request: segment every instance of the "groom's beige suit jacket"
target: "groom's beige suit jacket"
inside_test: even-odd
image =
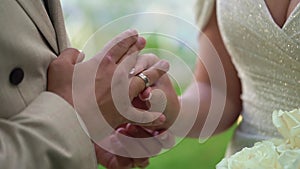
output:
[[[97,167],[94,149],[90,140],[80,126],[73,109],[68,103],[58,96],[50,92],[46,92],[47,76],[47,69],[50,62],[58,56],[61,51],[68,47],[68,42],[59,0],[46,0],[45,7],[41,0],[2,0],[0,7],[0,118],[0,169],[76,169],[93,169]]]

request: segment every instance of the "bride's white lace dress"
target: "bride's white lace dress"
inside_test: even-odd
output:
[[[222,38],[236,68],[242,83],[243,116],[243,120],[236,131],[228,149],[228,154],[231,154],[246,146],[252,146],[254,142],[269,138],[280,137],[276,129],[272,124],[272,111],[277,109],[288,110],[300,107],[300,5],[298,4],[287,20],[282,28],[275,23],[268,9],[264,0],[198,0],[197,8],[198,24],[201,29],[204,26],[210,17],[214,5],[216,4],[218,24],[221,32]]]

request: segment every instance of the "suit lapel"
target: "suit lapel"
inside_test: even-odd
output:
[[[57,41],[58,45],[58,51],[61,52],[65,49],[70,46],[70,45],[66,31],[63,15],[62,9],[61,5],[60,0],[44,0],[47,1],[49,10],[49,15],[51,19],[53,25],[56,32]]]
[[[17,0],[20,5],[31,19],[50,45],[55,53],[58,54],[59,52],[58,44],[57,43],[55,30],[47,13],[41,1],[42,0]]]

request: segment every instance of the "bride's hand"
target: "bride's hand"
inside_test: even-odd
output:
[[[143,91],[143,92],[139,94],[139,97],[133,100],[133,106],[140,108],[147,109],[151,107],[154,107],[163,103],[166,103],[165,108],[163,113],[166,117],[166,122],[162,125],[154,128],[157,129],[166,129],[171,126],[176,119],[179,112],[180,108],[178,97],[167,74],[165,74],[155,82],[150,80],[150,86]],[[156,67],[152,65],[166,64],[167,62],[159,59],[156,55],[152,54],[142,54],[138,59],[134,69],[134,75],[137,75],[142,72],[142,73],[147,75],[147,67]],[[162,91],[165,95],[163,97]],[[150,111],[155,111],[154,109]]]

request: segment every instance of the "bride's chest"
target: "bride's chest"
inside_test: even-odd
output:
[[[286,20],[294,10],[299,2],[300,2],[300,0],[262,0],[265,4],[266,8],[267,7],[270,14],[275,23],[280,27],[282,27],[284,24]]]
[[[299,44],[300,42],[300,4],[292,6],[289,6],[293,4],[285,4],[285,6],[281,8],[277,7],[279,12],[275,14],[275,9],[271,9],[270,5],[271,6],[276,4],[269,5],[265,0],[253,0],[249,1],[239,0],[217,0],[217,11],[219,26],[223,32],[229,33],[234,32],[233,34],[240,35],[242,34],[247,35],[247,33],[251,33],[259,35],[261,37],[268,37],[269,40],[274,40],[269,36],[281,38],[285,37]],[[277,22],[283,22],[283,25],[278,25]],[[245,36],[241,36],[240,38],[245,39]],[[286,18],[279,18],[283,16],[284,17],[289,16]],[[285,10],[285,8],[289,8]],[[222,29],[226,29],[224,31]]]
[[[282,28],[275,22],[264,0],[254,0],[248,1],[242,0],[217,0],[217,8],[218,22],[225,45],[231,55],[240,75],[249,79],[260,78],[268,78],[278,80],[278,77],[287,74],[292,76],[294,80],[296,79],[300,80],[300,5],[297,6],[286,20]]]

